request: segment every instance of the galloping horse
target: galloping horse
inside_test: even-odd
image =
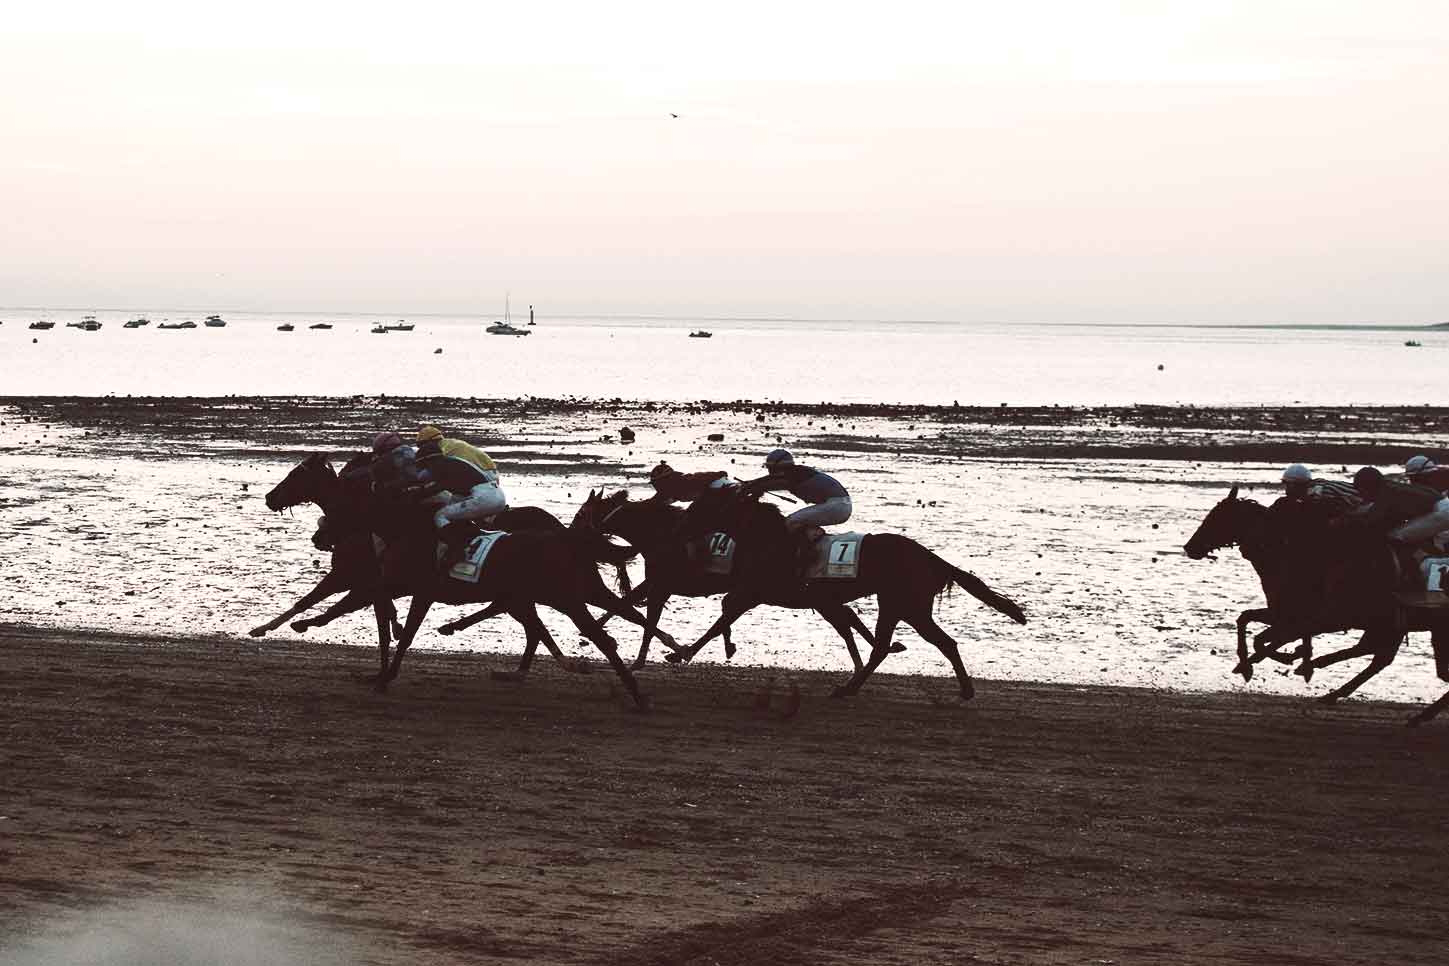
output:
[[[727,593],[742,582],[737,568],[727,575],[708,572],[700,561],[691,561],[675,535],[685,511],[658,500],[629,501],[627,492],[621,490],[608,497],[593,491],[574,517],[574,525],[586,525],[623,538],[643,553],[646,567],[645,580],[629,597],[630,601],[648,600],[647,618],[651,625],[656,623],[671,595],[698,597]],[[835,599],[824,596],[802,605],[816,610],[843,638],[857,671],[863,665],[852,631],[858,631],[868,644],[874,645],[874,638],[852,609]],[[634,669],[644,666],[652,634],[651,627],[646,627]],[[728,658],[734,653],[729,626],[722,630]]]
[[[396,508],[372,494],[369,488],[345,486],[322,455],[305,458],[267,497],[267,506],[275,511],[309,501],[320,506],[341,531],[376,533],[387,541],[376,595],[413,597],[413,602],[393,656],[374,681],[381,691],[397,676],[402,659],[433,602],[461,603],[497,601],[497,611],[506,611],[526,627],[530,642],[527,654],[548,634],[533,607],[536,602],[553,607],[568,616],[583,635],[602,650],[639,706],[646,705],[632,676],[617,655],[616,645],[586,610],[590,603],[644,626],[644,620],[604,586],[597,573],[597,562],[621,565],[636,552],[613,547],[602,535],[580,529],[565,528],[516,532],[496,544],[476,585],[446,577],[436,572],[437,545],[427,511],[416,507]]]
[[[1246,678],[1251,676],[1251,666],[1289,641],[1331,631],[1359,629],[1365,632],[1357,645],[1314,659],[1309,649],[1301,649],[1290,660],[1303,659],[1296,672],[1309,681],[1314,671],[1358,656],[1371,656],[1370,663],[1342,686],[1318,698],[1329,705],[1349,695],[1392,662],[1409,631],[1431,631],[1438,677],[1449,681],[1449,620],[1427,607],[1404,606],[1396,596],[1398,564],[1391,550],[1382,542],[1346,530],[1331,551],[1321,543],[1314,554],[1287,554],[1270,534],[1267,508],[1250,499],[1238,497],[1236,485],[1209,513],[1183,548],[1190,558],[1200,559],[1216,549],[1236,544],[1258,572],[1270,607],[1263,611],[1245,611],[1243,616],[1261,613],[1272,626],[1257,636],[1258,649],[1249,656],[1243,634],[1243,617],[1239,618],[1239,668]]]
[[[742,614],[761,604],[818,609],[824,602],[843,606],[849,601],[869,595],[877,596],[878,618],[870,657],[832,696],[854,695],[890,652],[893,631],[902,620],[939,649],[951,664],[964,701],[974,696],[974,686],[962,662],[957,643],[933,620],[934,599],[954,583],[1018,623],[1026,624],[1026,616],[1015,602],[988,587],[984,582],[907,537],[891,534],[866,534],[861,547],[858,577],[805,582],[795,573],[794,541],[778,508],[723,489],[703,496],[687,511],[677,537],[687,540],[712,531],[724,531],[736,540],[735,563],[746,580],[725,596],[722,617],[691,647],[667,656],[670,661],[687,661]]]

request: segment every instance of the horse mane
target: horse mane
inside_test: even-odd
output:
[[[364,465],[370,466],[374,455],[370,452],[363,452],[355,455],[348,459],[342,468],[339,475],[348,473],[349,471],[360,468]]]

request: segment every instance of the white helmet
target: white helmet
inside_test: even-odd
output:
[[[1282,475],[1282,481],[1284,484],[1293,483],[1312,483],[1312,478],[1311,473],[1306,467],[1301,464],[1293,464],[1285,469]]]
[[[1420,454],[1413,457],[1406,462],[1405,467],[1405,472],[1409,475],[1415,475],[1438,467],[1427,455]]]

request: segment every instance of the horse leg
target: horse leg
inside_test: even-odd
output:
[[[857,669],[851,678],[844,684],[836,687],[832,693],[832,697],[843,697],[855,694],[869,676],[879,665],[890,651],[891,638],[900,619],[893,607],[881,600],[878,609],[877,623],[871,655],[863,667]]]
[[[429,597],[414,595],[408,613],[403,633],[399,638],[392,660],[387,670],[380,676],[375,685],[376,690],[385,691],[389,683],[397,677],[403,657],[414,639],[433,601]]]
[[[907,618],[908,623],[926,640],[936,646],[950,662],[959,685],[961,698],[964,702],[974,697],[974,686],[961,658],[957,642],[935,622],[928,606],[916,619]]]
[[[1406,723],[1410,726],[1416,726],[1432,719],[1449,704],[1449,691],[1410,717]]]
[[[295,604],[273,620],[251,629],[248,633],[253,637],[260,637],[279,628],[291,618],[309,609],[326,598],[349,589],[350,581],[336,570],[330,570],[313,589],[298,600]]]
[[[396,623],[396,611],[390,600],[383,603],[374,603],[374,616],[377,627],[380,664],[377,674],[371,679],[375,683],[385,673],[389,663],[389,656],[392,626]]]
[[[679,649],[665,657],[670,663],[688,663],[710,640],[726,631],[741,615],[763,602],[738,591],[732,591],[724,597],[721,607],[722,614],[698,641],[688,647]]]
[[[305,633],[308,629],[323,626],[340,617],[357,611],[372,605],[374,601],[374,595],[371,591],[355,588],[317,617],[295,621],[291,625],[292,629],[299,633]]]
[[[587,603],[605,610],[607,615],[615,615],[645,629],[646,636],[651,632],[672,650],[678,650],[678,645],[670,635],[657,628],[657,614],[653,617],[642,617],[621,598],[609,591],[599,580],[596,587],[591,588]],[[601,629],[607,616],[598,622]]]
[[[1370,632],[1364,632],[1357,644],[1315,659],[1310,655],[1293,673],[1303,677],[1306,683],[1311,680],[1314,671],[1326,667],[1357,657],[1373,654],[1377,649],[1377,644]]]
[[[1370,663],[1345,685],[1317,699],[1322,703],[1331,704],[1351,694],[1366,681],[1381,671],[1392,662],[1405,638],[1403,633],[1391,630],[1386,632],[1382,638],[1384,646],[1374,649]]]
[[[502,602],[494,602],[482,610],[444,624],[438,628],[438,632],[444,636],[448,636],[504,613],[511,613],[509,604]]]
[[[659,594],[658,599],[650,598],[647,605],[647,623],[644,629],[642,642],[640,648],[632,665],[632,669],[636,671],[642,669],[646,664],[649,647],[652,640],[656,633],[657,623],[663,611],[669,595],[665,594]]]
[[[1449,625],[1440,624],[1431,629],[1431,645],[1435,661],[1436,675],[1441,681],[1449,681]]]
[[[874,647],[874,637],[866,630],[853,610],[844,605],[831,605],[823,604],[815,607],[816,611],[827,620],[844,640],[856,671],[864,666],[854,639],[853,630],[859,630],[866,641]]]
[[[526,676],[531,666],[539,642],[547,633],[534,605],[510,605],[496,602],[484,611],[462,620],[471,621],[475,618],[484,619],[479,615],[491,612],[507,611],[524,629],[526,634],[526,643],[517,668],[512,671],[492,670],[490,676],[495,680],[521,682]],[[549,637],[549,648],[560,660],[562,656],[557,650],[556,644]]]
[[[633,699],[638,710],[648,710],[648,701],[640,691],[634,676],[619,654],[616,642],[603,630],[601,624],[593,619],[584,604],[580,602],[567,608],[559,608],[575,625],[581,633],[601,650]]]
[[[1249,624],[1255,622],[1267,623],[1271,613],[1265,608],[1246,610],[1240,613],[1236,621],[1238,665],[1232,671],[1242,675],[1245,681],[1250,681],[1253,673],[1253,662],[1250,662],[1246,636]]]

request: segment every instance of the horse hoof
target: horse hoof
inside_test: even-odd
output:
[[[450,636],[457,632],[457,628],[452,625],[442,625],[437,629],[439,634],[445,636]]]
[[[267,632],[266,628],[262,627],[259,627],[249,630],[248,635],[254,638],[259,638],[264,636]]]
[[[688,657],[681,652],[672,652],[664,656],[667,663],[678,664],[688,663]]]
[[[897,643],[893,643],[888,649],[888,653],[904,653],[907,649],[905,645]]]
[[[304,633],[309,629],[309,625],[304,621],[298,621],[292,623],[290,626],[293,631],[297,633]]]
[[[1314,669],[1311,664],[1306,664],[1294,669],[1294,674],[1302,677],[1305,683],[1310,683],[1314,673]]]
[[[1330,706],[1336,704],[1340,697],[1334,693],[1330,693],[1320,696],[1317,700],[1321,705]]]

